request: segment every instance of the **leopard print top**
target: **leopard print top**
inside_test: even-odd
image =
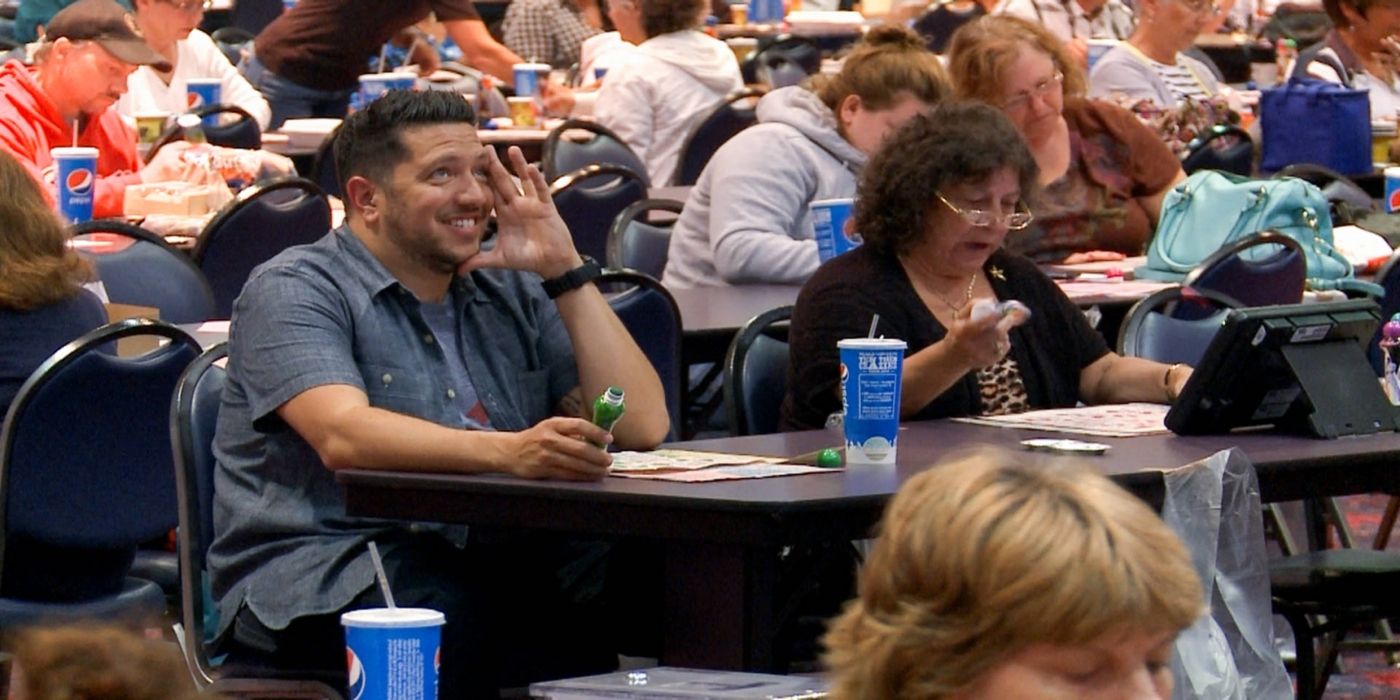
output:
[[[1029,411],[1028,397],[1017,362],[1009,354],[997,363],[977,371],[976,376],[979,388],[983,415],[1004,415]]]

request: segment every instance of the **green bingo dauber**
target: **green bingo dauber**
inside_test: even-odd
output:
[[[610,432],[626,411],[624,400],[626,395],[621,387],[611,386],[593,402],[592,423]],[[594,442],[595,446],[605,449],[605,445]]]

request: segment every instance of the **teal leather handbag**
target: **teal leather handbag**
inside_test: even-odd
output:
[[[1334,248],[1328,200],[1315,185],[1296,178],[1254,179],[1208,170],[1195,172],[1165,195],[1156,232],[1149,245],[1146,264],[1134,270],[1137,278],[1180,282],[1193,268],[1218,249],[1257,232],[1273,231],[1298,240],[1307,257],[1308,289],[1350,289],[1381,296],[1380,286],[1354,279],[1352,265]]]

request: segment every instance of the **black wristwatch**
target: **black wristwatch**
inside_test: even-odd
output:
[[[578,288],[597,279],[602,273],[602,268],[595,259],[586,255],[582,255],[583,264],[560,275],[542,282],[542,286],[548,297],[553,299],[563,294]]]

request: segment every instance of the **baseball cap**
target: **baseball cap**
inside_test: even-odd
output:
[[[163,71],[171,70],[171,64],[145,42],[134,17],[114,0],[79,0],[56,13],[45,27],[44,38],[49,41],[59,38],[67,38],[72,41],[88,40],[96,42],[119,60],[133,65],[149,65]]]

